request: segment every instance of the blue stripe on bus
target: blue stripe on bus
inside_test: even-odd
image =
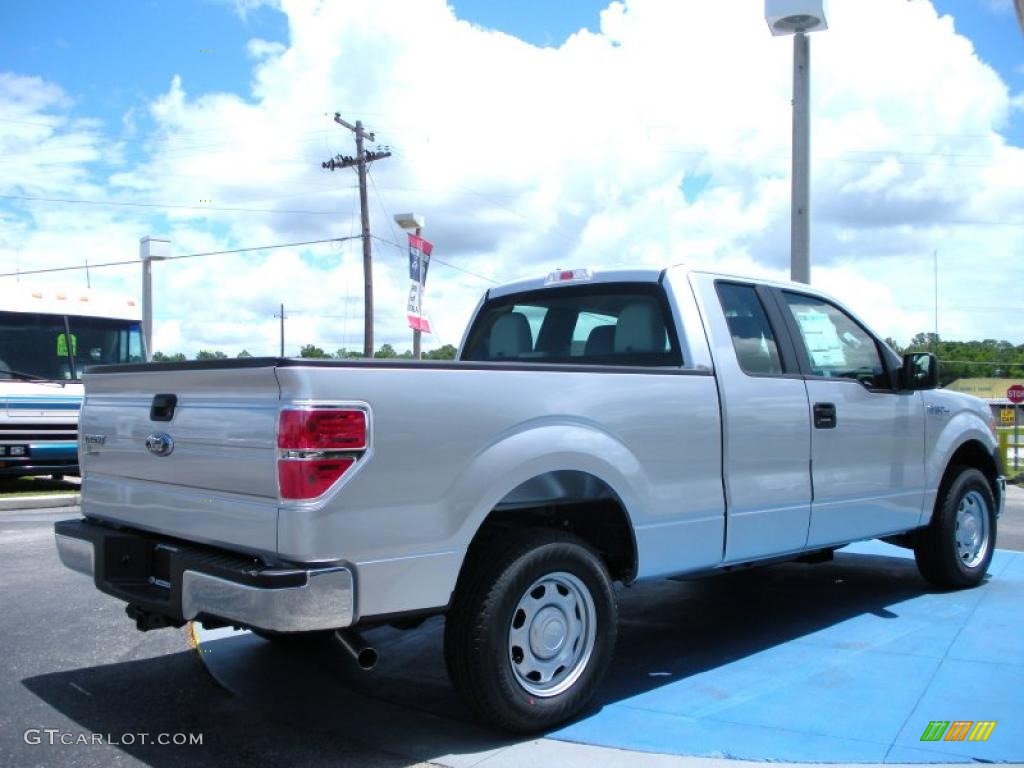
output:
[[[73,442],[56,442],[43,444],[33,443],[29,443],[29,454],[34,459],[48,459],[52,460],[63,459],[73,459],[77,457],[77,443]]]
[[[81,400],[14,400],[8,399],[7,406],[8,410],[73,410],[78,411],[81,407]]]

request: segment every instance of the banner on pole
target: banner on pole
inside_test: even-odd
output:
[[[420,315],[422,304],[422,285],[414,281],[410,287],[407,309],[408,313],[412,315]]]
[[[411,233],[408,235],[409,269],[410,280],[425,286],[429,266],[429,262],[432,251],[432,244],[417,235]]]
[[[429,321],[426,317],[412,314],[407,314],[409,326],[412,330],[418,330],[427,333],[432,333]]]
[[[422,314],[422,297],[423,287],[420,283],[413,282],[410,286],[409,297],[407,307],[407,315],[410,329],[431,333],[429,321]]]
[[[407,315],[410,328],[417,331],[431,333],[429,321],[423,315],[422,308],[423,294],[433,245],[417,235],[410,233],[408,237],[409,247],[409,273],[411,282],[407,310]]]

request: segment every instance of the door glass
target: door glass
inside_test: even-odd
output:
[[[783,370],[775,338],[760,299],[752,286],[726,283],[718,283],[716,287],[731,335],[737,359],[743,371],[749,374],[781,374]]]
[[[788,292],[783,292],[787,305],[800,330],[801,338],[807,353],[812,375],[830,378],[845,378],[859,381],[867,387],[881,389],[890,387],[875,340],[847,314],[833,305],[820,299]]]

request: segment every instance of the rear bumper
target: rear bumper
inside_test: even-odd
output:
[[[351,626],[354,613],[353,570],[340,565],[272,567],[233,553],[196,546],[139,532],[119,529],[87,520],[69,520],[55,523],[56,544],[60,558],[66,567],[92,577],[98,589],[126,602],[138,611],[165,618],[168,624],[180,624],[190,619],[211,620],[281,632],[300,632]]]

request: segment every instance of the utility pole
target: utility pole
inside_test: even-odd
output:
[[[332,170],[356,166],[358,175],[363,253],[364,287],[364,357],[372,358],[374,350],[373,333],[373,300],[372,257],[367,188],[367,166],[370,162],[392,156],[387,146],[377,151],[364,151],[364,140],[376,141],[373,133],[364,131],[362,122],[357,120],[355,126],[342,119],[339,112],[334,114],[335,122],[355,133],[356,149],[356,157],[338,155],[323,163],[321,167]]]
[[[285,353],[285,317],[286,319],[284,304],[280,303],[280,313],[278,316],[280,319],[280,357],[284,359]]]
[[[939,308],[938,304],[939,296],[939,278],[937,248],[933,253],[934,287],[934,333],[932,347],[932,353],[937,356],[938,352],[937,348],[939,337]]]

